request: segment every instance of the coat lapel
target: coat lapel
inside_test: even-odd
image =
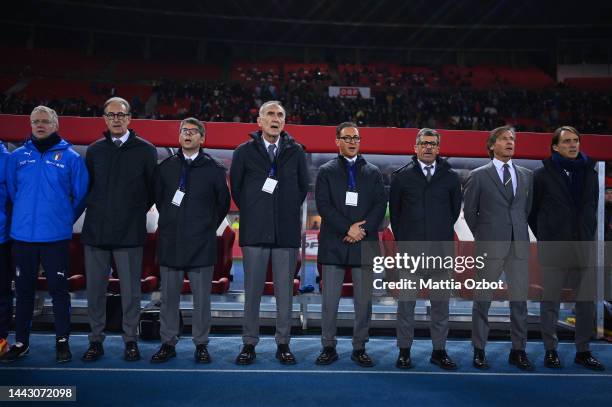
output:
[[[506,192],[503,186],[501,179],[500,179],[495,166],[492,161],[488,164],[488,166],[486,170],[487,174],[489,175],[493,182],[496,186],[501,195],[508,201],[506,194]]]
[[[522,186],[527,184],[527,179],[526,175],[523,170],[523,169],[513,164],[513,165],[517,178],[516,192],[515,194],[514,201],[517,202],[521,199],[523,194],[523,190]]]
[[[551,160],[546,167],[547,171],[551,174],[552,177],[559,186],[564,192],[569,203],[573,201],[569,188],[568,184],[564,178],[563,180],[563,175],[558,171],[557,171],[553,162]]]
[[[443,164],[441,160],[437,160],[436,163],[435,171],[432,177],[430,182],[432,183],[436,181],[441,177],[447,172],[446,169],[445,165]],[[423,176],[424,178],[424,173]]]
[[[424,174],[423,173],[420,163],[416,160],[415,159],[413,166],[412,170],[413,170],[418,180],[422,181],[424,184],[426,181],[426,179]]]

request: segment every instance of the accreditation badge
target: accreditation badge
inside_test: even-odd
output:
[[[172,204],[173,204],[176,206],[180,207],[180,206],[185,195],[186,194],[179,189],[177,189],[172,200]]]
[[[262,188],[262,191],[270,194],[274,194],[273,193],[277,185],[278,181],[275,179],[268,177],[265,182]]]
[[[347,191],[346,193],[345,200],[345,205],[350,206],[357,206],[358,204],[358,193],[356,192]]]

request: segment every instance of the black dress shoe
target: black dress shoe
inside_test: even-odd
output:
[[[335,347],[329,346],[325,347],[324,347],[322,351],[315,361],[315,364],[320,365],[328,365],[332,363],[337,360],[338,360],[339,357],[336,351]]]
[[[529,360],[525,351],[523,350],[516,350],[512,349],[510,353],[509,358],[509,363],[516,366],[520,369],[526,371],[533,371],[534,369],[532,364]]]
[[[211,359],[206,345],[202,344],[196,346],[196,349],[194,353],[194,358],[196,363],[201,363],[205,364],[207,363],[211,363]]]
[[[70,349],[67,337],[58,337],[56,340],[56,363],[64,363],[69,361],[72,359],[72,355]]]
[[[82,357],[82,360],[86,362],[91,362],[95,361],[99,359],[104,355],[104,351],[103,346],[101,342],[90,342],[89,347]]]
[[[19,358],[25,356],[29,353],[29,345],[25,345],[20,343],[17,343],[10,347],[10,348],[0,359],[1,362],[6,363],[10,363],[15,362]]]
[[[544,366],[548,368],[554,369],[558,369],[562,368],[561,362],[557,352],[556,350],[548,350],[545,352],[544,361]]]
[[[402,369],[409,369],[413,367],[412,363],[411,362],[410,352],[410,348],[400,348],[399,355],[396,362],[396,367]]]
[[[129,362],[136,361],[140,360],[141,358],[139,350],[136,342],[134,341],[130,341],[125,344],[124,359],[124,360]]]
[[[249,365],[253,363],[256,357],[255,346],[251,344],[245,344],[236,359],[236,364],[241,365]]]
[[[281,364],[288,365],[292,365],[296,364],[296,360],[290,349],[288,344],[279,344],[277,348],[276,357],[280,362]]]
[[[450,358],[445,350],[433,350],[430,360],[431,363],[436,365],[445,370],[457,370],[457,366],[455,362]]]
[[[590,351],[586,351],[584,352],[577,352],[575,358],[575,363],[583,366],[589,369],[599,371],[605,371],[605,366],[594,357],[592,355]]]
[[[163,343],[160,348],[151,358],[150,363],[161,363],[169,361],[172,358],[176,357],[175,346],[169,344]]]
[[[473,362],[473,366],[478,369],[484,370],[489,369],[489,365],[486,359],[485,353],[484,349],[482,349],[474,348]]]
[[[367,353],[366,353],[365,349],[362,349],[358,350],[353,350],[351,357],[351,361],[352,360],[357,364],[362,367],[373,367],[374,363]]]

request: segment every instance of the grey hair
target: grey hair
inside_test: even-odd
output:
[[[40,112],[46,113],[50,118],[53,123],[54,123],[56,127],[59,125],[59,121],[58,116],[55,110],[46,106],[40,105],[33,109],[30,115],[30,120],[34,114]]]
[[[131,114],[131,107],[128,101],[120,97],[112,97],[106,101],[103,107],[104,112],[106,112],[106,109],[109,104],[116,102],[121,104],[125,107],[127,114]]]
[[[439,145],[441,136],[440,135],[435,129],[427,128],[422,128],[418,133],[416,137],[415,144],[419,144],[423,136],[432,136],[436,137],[436,141]]]
[[[281,108],[285,114],[286,116],[286,111],[284,107],[281,103],[280,101],[272,100],[266,102],[262,104],[259,110],[259,117],[263,117],[268,108],[272,106],[277,106]]]

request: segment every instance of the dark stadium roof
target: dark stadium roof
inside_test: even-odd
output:
[[[232,0],[212,1],[112,0],[98,1],[41,0],[12,4],[10,9],[5,9],[1,18],[3,39],[26,35],[32,25],[39,30],[54,31],[58,41],[62,41],[61,31],[69,41],[72,32],[110,33],[108,35],[167,37],[193,39],[205,39],[209,42],[280,44],[297,46],[426,49],[554,49],[559,41],[566,40],[612,38],[612,2],[552,1],[462,1],[458,0],[436,1],[429,0],[409,1],[392,0],[370,1],[361,0],[265,1]]]

